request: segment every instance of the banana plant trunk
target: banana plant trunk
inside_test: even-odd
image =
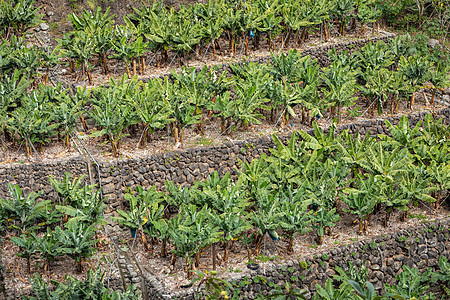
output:
[[[412,112],[413,108],[415,101],[415,97],[416,93],[414,91],[410,99],[410,109]]]
[[[245,55],[248,56],[249,52],[249,46],[248,35],[245,35]]]
[[[323,243],[323,235],[318,235],[318,245],[322,245]]]
[[[101,53],[102,62],[103,64],[104,73],[106,76],[109,72],[109,68],[108,67],[106,55],[105,53]]]
[[[131,78],[131,74],[129,68],[128,63],[126,63],[126,73],[129,80]]]
[[[146,63],[144,55],[143,57],[142,55],[141,60],[142,74],[144,75],[146,71]]]
[[[189,261],[189,258],[187,257],[185,257],[186,268],[187,278],[189,281],[192,277],[192,265]]]
[[[342,37],[344,37],[345,21],[343,20],[342,19],[339,23],[339,32]]]
[[[28,138],[26,138],[25,141],[27,153],[28,157],[31,157],[31,153],[30,148],[28,142]]]
[[[27,273],[30,274],[31,272],[31,258],[29,257],[27,257]]]
[[[289,235],[289,242],[287,251],[288,253],[292,253],[293,251],[293,246],[294,236],[294,232],[290,232]]]
[[[92,85],[93,83],[92,75],[88,66],[88,63],[86,59],[85,64],[85,66],[88,77],[89,84]]]
[[[176,254],[172,252],[170,264],[174,267],[176,262]]]
[[[224,263],[226,264],[228,262],[229,252],[229,241],[225,241],[224,244]]]
[[[432,96],[430,101],[430,105],[434,105],[436,92],[436,89],[433,89]]]
[[[77,262],[77,271],[78,273],[82,273],[83,270],[82,265],[82,261],[81,257],[78,257]]]
[[[361,28],[360,35],[363,36],[366,31],[367,24],[364,23]]]
[[[329,38],[329,34],[327,30],[327,25],[326,21],[323,21],[322,25],[323,25],[324,34],[325,42],[327,42]]]
[[[146,252],[149,252],[150,249],[149,249],[147,241],[144,233],[142,228],[141,227],[140,231],[143,244],[144,248]]]
[[[162,241],[161,253],[161,257],[165,258],[166,256],[167,258],[167,240],[164,238]]]
[[[216,263],[217,265],[216,258],[216,244],[214,243],[212,243],[211,247],[212,263],[213,270],[216,270]]]

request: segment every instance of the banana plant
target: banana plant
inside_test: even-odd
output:
[[[211,102],[207,107],[213,111],[217,111],[215,116],[219,117],[221,126],[221,134],[227,134],[231,135],[232,131],[232,121],[236,116],[237,112],[237,108],[236,103],[230,94],[230,91],[226,91],[225,93],[217,95],[214,102]]]
[[[203,120],[203,111],[208,102],[210,102],[213,97],[213,92],[210,86],[211,77],[206,65],[199,72],[194,68],[183,68],[181,73],[177,73],[172,70],[172,75],[173,79],[179,87],[178,93],[181,101],[182,102],[195,107],[195,115],[201,119],[197,129],[199,132],[203,132],[203,128],[202,124]]]
[[[224,243],[224,262],[228,262],[228,254],[231,242],[239,236],[243,232],[251,228],[251,226],[247,219],[245,211],[251,204],[247,201],[246,196],[242,188],[243,177],[235,184],[231,185],[229,181],[227,182],[227,186],[223,187],[219,184],[215,184],[211,182],[210,186],[203,186],[203,192],[205,195],[205,201],[212,204],[211,205],[217,212],[217,214],[211,214],[211,220],[223,234],[221,239]],[[218,178],[218,173],[214,173],[214,177]],[[213,262],[215,263],[214,259],[215,253],[213,253]],[[228,180],[230,180],[230,176],[228,172]]]
[[[56,39],[61,45],[61,55],[64,55],[74,59],[81,64],[81,77],[86,73],[88,77],[89,84],[92,85],[93,81],[92,75],[90,71],[92,67],[89,62],[95,54],[96,42],[94,37],[90,33],[82,31],[74,31],[70,36],[66,35],[63,36],[63,39]],[[71,67],[72,70],[72,64]]]
[[[414,126],[411,125],[408,118],[405,114],[400,119],[398,125],[393,125],[387,120],[384,122],[389,129],[391,137],[385,137],[394,147],[398,147],[407,148],[413,155],[413,146],[421,142],[422,138],[422,127],[423,121],[420,121]]]
[[[375,23],[381,16],[382,15],[382,11],[377,8],[372,6],[373,2],[372,1],[368,1],[359,5],[357,9],[357,14],[353,15],[360,24],[361,24],[361,28],[360,33],[363,36],[366,30],[367,24]]]
[[[11,115],[11,118],[7,120],[7,128],[10,132],[19,136],[21,140],[25,142],[28,157],[33,155],[31,149],[35,150],[34,146],[37,142],[40,146],[41,153],[43,144],[49,142],[51,137],[55,134],[55,130],[58,126],[58,124],[52,122],[53,120],[52,116],[47,112],[52,110],[53,103],[43,103],[43,105],[37,101],[36,96],[38,93],[35,91],[23,100],[22,106],[14,110]]]
[[[83,269],[82,266],[83,259],[87,258],[93,255],[95,251],[95,247],[92,247],[98,242],[94,238],[95,232],[96,230],[93,224],[89,226],[83,223],[74,222],[66,223],[66,229],[64,230],[59,227],[56,227],[56,233],[59,240],[62,246],[61,251],[67,255],[75,260],[77,268],[76,268],[78,273],[81,273]]]
[[[25,34],[28,30],[41,23],[42,22],[41,18],[44,16],[39,14],[40,7],[36,8],[34,6],[34,0],[20,0],[14,1],[8,0],[0,2],[0,30],[5,32],[6,37],[8,37],[12,34],[17,34],[21,35]]]
[[[281,53],[277,54],[271,53],[271,60],[270,71],[275,81],[280,81],[287,84],[298,83],[300,79],[301,69],[302,63],[307,60],[309,56],[301,57],[299,52],[295,49],[291,49],[286,53]]]
[[[172,124],[173,133],[176,143],[182,143],[184,138],[184,132],[185,128],[194,124],[200,122],[201,115],[196,114],[196,107],[191,104],[192,103],[182,101],[183,98],[179,95],[180,88],[178,84],[173,84],[169,81],[169,77],[165,76],[163,80],[159,79],[155,79],[154,83],[158,92],[158,96],[164,101],[167,101],[170,105],[170,110],[172,111],[171,118],[175,120]]]
[[[315,121],[313,123],[314,135],[311,135],[303,131],[298,132],[305,142],[304,145],[307,149],[316,150],[325,158],[323,159],[331,158],[336,151],[338,147],[339,141],[336,131],[336,125],[333,123],[326,133],[323,131]]]
[[[351,14],[355,8],[355,1],[353,0],[337,0],[333,9],[330,13],[338,20],[339,28],[339,34],[344,37],[345,31],[345,26],[348,22],[348,21],[351,16]]]
[[[150,137],[156,129],[160,129],[175,120],[170,118],[172,113],[171,106],[166,99],[160,99],[157,95],[156,87],[153,81],[150,81],[146,86],[145,84],[140,92],[130,96],[136,112],[144,126],[144,130],[141,136],[140,145],[144,146],[148,137]]]
[[[337,62],[333,62],[330,66],[322,75],[322,79],[326,86],[326,87],[323,91],[325,97],[332,108],[333,114],[337,107],[338,113],[338,124],[341,119],[341,108],[344,107],[352,106],[357,98],[353,96],[356,92],[357,83],[356,85],[356,76],[357,72],[350,70],[349,66],[344,66]]]
[[[85,174],[80,176],[81,177],[76,177],[72,178],[69,172],[65,172],[64,176],[63,176],[62,180],[57,179],[55,176],[51,175],[47,176],[52,187],[57,193],[63,205],[71,204],[75,202],[76,200],[77,193],[81,188],[86,178]]]
[[[450,71],[450,66],[447,65],[443,63],[438,63],[435,67],[431,72],[431,76],[430,81],[433,85],[432,92],[432,97],[430,101],[430,105],[435,105],[435,98],[436,92],[437,90],[441,90],[450,86],[450,80],[448,79],[448,75]]]
[[[109,6],[103,14],[99,6],[98,7],[92,12],[85,9],[80,16],[74,13],[68,15],[68,17],[72,24],[75,30],[85,32],[94,38],[95,42],[94,52],[99,56],[103,68],[104,74],[108,73],[106,53],[111,47],[111,42],[113,35],[113,27],[115,15],[110,15],[110,10]]]
[[[77,120],[81,117],[83,112],[82,107],[83,103],[81,101],[73,102],[73,98],[67,96],[57,105],[53,106],[54,119],[59,125],[59,127],[63,129],[64,135],[64,143],[66,147],[70,147],[70,137],[74,130],[76,125]]]
[[[393,184],[395,180],[399,178],[402,174],[406,173],[411,160],[408,150],[400,147],[396,147],[390,151],[383,148],[382,143],[377,143],[368,149],[368,154],[366,162],[362,163],[363,168],[376,176],[377,180],[381,180],[389,184]]]
[[[266,160],[267,157],[265,153],[262,153],[260,157],[256,159],[253,159],[250,163],[246,160],[240,163],[243,164],[238,177],[242,177],[244,181],[244,185],[248,187],[247,188],[251,198],[254,198],[259,187],[265,183],[261,184],[263,182],[267,182],[267,174],[269,171],[269,166]]]
[[[423,172],[419,168],[414,165],[412,165],[408,172],[402,175],[402,179],[400,182],[400,187],[406,195],[406,197],[411,199],[415,203],[417,203],[417,200],[426,201],[424,202],[433,203],[437,200],[431,196],[429,196],[439,189],[432,184],[432,177],[425,177]]]
[[[420,55],[414,55],[407,58],[403,57],[400,58],[399,71],[403,73],[410,87],[412,95],[410,99],[409,107],[412,111],[414,105],[416,93],[422,84],[427,81],[431,78],[431,73],[430,71],[433,63],[429,61],[428,58]]]
[[[96,190],[94,185],[86,185],[81,188],[74,190],[73,195],[73,202],[69,205],[56,205],[55,209],[67,215],[73,217],[67,221],[69,223],[76,222],[81,223],[81,222],[89,224],[101,225],[105,225],[106,223],[103,215],[105,207],[103,201],[100,197],[100,190]]]
[[[355,135],[350,134],[347,130],[341,133],[341,139],[338,143],[339,154],[339,158],[350,166],[351,170],[352,170],[351,177],[354,178],[359,174],[364,162],[366,162],[367,152],[370,147],[372,147],[375,142],[375,138],[370,137],[369,133],[361,137],[359,133]]]
[[[427,283],[431,275],[431,271],[430,269],[425,272],[420,274],[418,269],[412,269],[407,266],[403,266],[403,271],[396,276],[397,284],[393,285],[386,284],[385,287],[387,292],[385,296],[394,298],[399,299],[409,299],[426,297],[428,291],[430,287]]]
[[[58,239],[56,232],[51,230],[50,227],[47,227],[47,230],[43,237],[39,237],[34,233],[29,234],[34,240],[36,246],[36,250],[42,257],[45,261],[44,266],[44,274],[49,270],[51,262],[53,262],[56,257],[61,256],[65,254],[61,250],[62,245]]]
[[[171,38],[172,43],[171,48],[179,53],[180,61],[180,65],[183,64],[183,57],[189,52],[194,50],[194,47],[198,45],[202,39],[204,30],[203,24],[199,22],[192,18],[188,18],[182,15],[182,13],[178,13],[173,24],[173,34]],[[199,56],[197,52],[195,53]]]
[[[243,15],[243,29],[245,49],[245,55],[249,55],[249,37],[253,38],[255,37],[255,33],[261,29],[264,20],[269,12],[267,11],[262,11],[260,6],[253,3],[243,3],[243,9],[245,12]],[[276,2],[271,5],[275,6]]]
[[[211,214],[211,220],[223,234],[219,239],[224,242],[224,254],[223,259],[226,264],[228,262],[229,252],[231,242],[238,237],[245,231],[252,228],[251,223],[247,220],[246,215],[243,209],[230,209],[220,214]],[[213,259],[214,260],[215,253],[212,253]],[[212,268],[215,269],[214,263]]]
[[[250,213],[249,217],[254,225],[258,232],[258,236],[256,240],[255,255],[258,255],[259,253],[266,234],[268,234],[270,238],[276,242],[279,238],[276,230],[280,228],[280,219],[282,214],[278,208],[279,204],[279,200],[275,196],[267,190],[259,190],[257,196],[255,200],[258,210]]]
[[[284,0],[285,4],[281,10],[281,14],[283,17],[283,23],[286,27],[285,28],[287,32],[286,37],[282,42],[282,47],[289,47],[289,42],[293,35],[297,35],[300,29],[309,26],[313,24],[307,16],[303,13],[307,8],[305,4],[298,1],[290,0]]]
[[[208,219],[210,212],[206,205],[200,210],[194,205],[183,205],[180,209],[178,216],[170,219],[168,223],[169,229],[169,235],[174,246],[173,253],[185,259],[187,279],[192,279],[192,272],[193,256],[202,249],[218,241],[219,236],[222,234]]]
[[[441,256],[439,259],[439,270],[435,272],[432,273],[431,278],[432,282],[434,282],[439,281],[442,285],[447,284],[447,287],[450,280],[450,264],[445,256]],[[447,288],[447,294],[450,292]]]
[[[344,189],[341,198],[343,201],[349,208],[343,210],[357,217],[359,225],[359,234],[364,234],[367,230],[367,226],[372,212],[374,211],[375,205],[382,202],[380,195],[380,190],[382,187],[382,183],[376,181],[374,176],[371,174],[365,179],[362,175],[358,174],[357,177],[357,188],[350,188]]]
[[[142,241],[145,249],[148,249],[147,241],[143,231],[143,227],[147,220],[147,206],[142,203],[142,199],[130,193],[126,193],[124,197],[129,202],[130,210],[126,211],[119,209],[117,211],[119,215],[118,217],[112,217],[112,220],[117,222],[122,225],[130,229],[131,234],[132,238],[136,238],[136,232],[139,231],[141,235]]]
[[[360,267],[357,267],[359,266],[352,264],[349,260],[348,264],[348,268],[344,265],[345,270],[339,266],[336,266],[335,271],[336,269],[337,275],[333,275],[333,279],[334,279],[342,283],[348,283],[348,279],[354,281],[363,286],[367,282],[368,278],[368,269],[366,266],[364,260],[362,263]]]
[[[441,198],[445,190],[449,188],[450,184],[450,163],[438,164],[437,165],[436,161],[432,161],[428,167],[427,165],[427,172],[431,175],[433,184],[437,187],[436,196],[435,208],[437,209],[441,203]]]
[[[367,80],[364,74],[371,74],[371,71],[376,71],[380,69],[387,68],[394,64],[395,60],[394,54],[389,46],[383,42],[379,41],[375,43],[370,42],[363,47],[356,53],[355,60],[355,65],[360,68],[358,72],[359,72],[359,77],[363,79],[363,80]]]
[[[316,284],[316,292],[313,297],[312,299],[315,300],[338,300],[351,299],[352,289],[352,287],[348,284],[342,284],[337,288],[333,285],[333,281],[330,277],[325,283],[323,287],[318,284]]]
[[[374,286],[371,282],[367,281],[365,284],[361,284],[357,282],[352,280],[348,280],[348,282],[353,289],[357,294],[357,299],[370,300],[379,300],[383,299],[387,295],[379,296],[377,293]]]
[[[23,234],[19,237],[11,237],[11,241],[20,248],[21,252],[15,255],[19,256],[17,257],[25,258],[27,261],[27,272],[31,274],[31,260],[36,254],[36,245],[34,239],[29,237],[29,236]]]
[[[259,86],[253,83],[243,82],[236,84],[234,88],[235,88],[236,97],[235,100],[237,104],[236,121],[241,121],[244,129],[247,129],[251,123],[256,124],[262,123],[258,120],[264,116],[258,111],[263,110],[268,110],[269,108],[266,104],[269,100],[263,96],[263,92],[261,91]],[[268,79],[269,75],[270,74],[266,74]]]
[[[234,55],[236,52],[236,37],[240,36],[244,31],[244,11],[237,6],[230,5],[226,5],[228,6],[223,6],[223,8],[219,14],[223,16],[223,27],[225,31],[229,34],[229,41],[230,45],[229,48]]]
[[[333,227],[337,224],[335,223],[340,220],[340,216],[336,212],[336,208],[331,208],[333,209],[328,210],[323,206],[319,206],[318,210],[312,215],[312,227],[316,229],[317,231],[317,241],[320,246],[323,242],[323,237],[325,233],[325,229]]]
[[[368,99],[368,107],[372,107],[372,114],[373,116],[376,106],[378,114],[382,114],[384,106],[394,89],[396,79],[394,75],[398,72],[388,70],[387,68],[383,68],[376,70],[368,69],[365,74],[366,84],[363,86],[358,87],[364,94]]]
[[[133,76],[137,75],[136,74],[136,61],[134,58],[141,56],[147,47],[149,42],[144,42],[142,35],[134,39],[133,38],[134,33],[127,27],[117,26],[115,32],[115,38],[113,42],[113,48],[116,53],[112,55],[112,58],[117,58],[123,60],[125,63],[127,77],[131,78],[130,66],[130,62],[132,62],[133,70]]]
[[[280,208],[281,215],[280,222],[280,227],[284,230],[288,232],[289,242],[287,249],[289,253],[293,253],[293,242],[295,233],[304,234],[310,231],[309,227],[311,223],[310,217],[307,212],[307,207],[302,203],[298,202],[294,203],[290,203],[289,201],[283,201]]]
[[[137,79],[135,76],[132,81],[125,83],[125,76],[123,76],[120,83],[117,83],[111,78],[111,87],[107,89],[105,88],[98,88],[94,90],[94,96],[91,100],[93,107],[89,112],[89,116],[93,119],[98,127],[91,135],[94,137],[106,136],[107,140],[111,145],[115,157],[120,156],[120,146],[121,138],[125,135],[122,131],[130,125],[137,123],[137,118],[135,117],[133,107],[126,102],[124,104],[123,98],[127,99],[129,95],[136,94],[139,87],[137,83]]]
[[[22,234],[29,232],[37,221],[43,219],[50,207],[50,200],[45,200],[39,201],[37,200],[44,191],[40,191],[39,193],[31,192],[27,195],[24,195],[22,189],[17,185],[10,184],[8,184],[8,188],[11,199],[0,199],[0,203],[5,214],[5,218],[8,220],[13,221],[12,228],[17,229]]]
[[[21,105],[22,100],[26,95],[27,88],[30,86],[31,82],[26,80],[25,75],[23,77],[24,71],[20,71],[16,69],[11,75],[3,74],[0,81],[0,115],[5,116],[4,120],[0,123],[0,131],[5,130],[10,114],[10,110],[15,108]]]

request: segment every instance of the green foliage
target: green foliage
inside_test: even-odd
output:
[[[91,256],[96,250],[92,247],[96,244],[98,240],[93,239],[96,230],[93,225],[88,226],[83,223],[74,222],[70,222],[66,224],[67,230],[62,230],[59,226],[55,230],[59,240],[63,246],[60,250],[61,251],[75,260],[77,264],[77,270],[80,274],[82,271],[82,263],[83,259]]]
[[[41,17],[44,15],[39,15],[39,8],[34,8],[34,0],[18,0],[14,1],[10,0],[2,0],[0,3],[0,32],[4,32],[8,36],[11,34],[18,34],[22,35],[26,33],[29,29],[34,27],[42,22]]]
[[[87,272],[84,280],[79,280],[67,275],[64,282],[52,281],[51,284],[56,287],[55,289],[49,288],[49,286],[37,272],[31,280],[34,295],[30,297],[24,297],[24,299],[31,300],[45,300],[68,299],[79,299],[94,300],[98,299],[109,300],[136,300],[141,299],[140,293],[134,285],[129,285],[126,291],[122,292],[111,291],[110,289],[106,288],[104,283],[105,273],[101,273],[99,267],[97,270],[91,269]]]
[[[42,191],[38,193],[31,192],[24,196],[22,189],[18,185],[8,184],[9,192],[11,199],[0,199],[0,203],[4,214],[4,218],[10,221],[14,221],[11,225],[11,227],[18,230],[22,233],[27,233],[31,230],[38,220],[44,220],[50,207],[50,200],[40,201],[37,200],[39,196],[43,193]]]

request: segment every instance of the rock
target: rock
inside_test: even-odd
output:
[[[47,31],[49,29],[49,25],[45,23],[41,23],[39,26],[42,31]]]
[[[440,45],[439,41],[435,39],[430,39],[428,42],[428,46],[432,48],[433,48]]]

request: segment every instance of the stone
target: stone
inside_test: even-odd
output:
[[[49,25],[46,23],[41,23],[39,26],[40,30],[45,31],[47,31],[49,29]]]
[[[440,45],[439,41],[435,39],[430,39],[428,42],[428,46],[432,48],[433,48]]]

